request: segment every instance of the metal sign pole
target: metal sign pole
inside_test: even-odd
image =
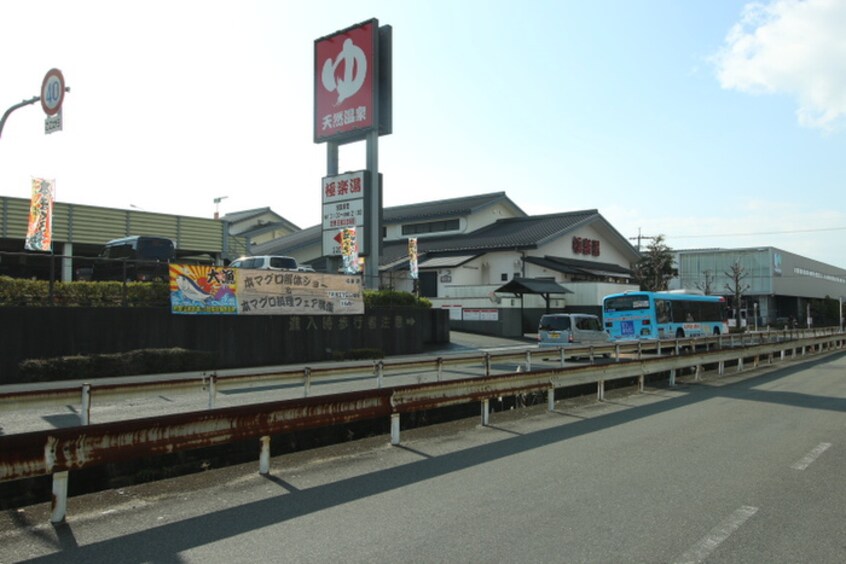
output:
[[[326,176],[332,177],[338,175],[339,165],[339,145],[337,142],[329,141],[326,143],[327,153],[327,160],[326,164],[327,170]],[[341,257],[329,255],[327,258],[327,273],[337,273],[341,265]]]
[[[367,169],[370,176],[370,194],[368,204],[370,221],[367,230],[369,236],[368,247],[368,255],[365,264],[365,286],[370,289],[378,290],[380,286],[379,272],[381,233],[380,217],[381,187],[379,179],[378,158],[378,143],[379,131],[375,129],[367,134],[366,142],[367,162]]]

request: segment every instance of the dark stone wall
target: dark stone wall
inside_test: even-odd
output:
[[[18,365],[22,360],[77,355],[111,353],[150,348],[180,348],[212,352],[216,356],[219,369],[310,362],[332,359],[333,352],[357,349],[380,349],[386,356],[421,353],[427,345],[449,342],[448,312],[443,310],[375,308],[360,316],[275,316],[175,315],[166,308],[0,307],[0,385],[18,381]]]

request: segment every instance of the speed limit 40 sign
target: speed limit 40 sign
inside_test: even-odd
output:
[[[65,91],[65,83],[64,78],[60,70],[55,68],[48,71],[43,80],[41,91],[41,104],[44,111],[49,117],[55,115],[60,111],[64,97]]]

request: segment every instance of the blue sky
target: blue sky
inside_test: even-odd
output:
[[[388,206],[504,190],[526,213],[538,214],[597,208],[625,237],[663,234],[672,248],[773,246],[846,269],[846,202],[841,185],[846,177],[846,1],[822,0],[749,2],[698,0],[339,2],[133,2],[17,2],[3,1],[4,31],[0,38],[0,104],[3,109],[38,94],[47,69],[59,67],[72,89],[64,103],[64,131],[44,136],[44,114],[37,104],[12,113],[0,138],[0,195],[28,197],[31,176],[56,178],[58,201],[211,217],[215,198],[222,196],[221,213],[267,206],[302,228],[321,221],[320,179],[325,173],[325,147],[312,142],[314,39],[372,17],[394,27],[394,133],[380,139],[380,168],[385,180],[384,204]],[[365,167],[362,143],[343,147],[341,171]]]

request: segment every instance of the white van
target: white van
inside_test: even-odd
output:
[[[540,319],[538,330],[538,347],[564,347],[568,346],[599,345],[611,342],[611,337],[602,327],[600,320],[596,315],[559,313],[560,314],[545,314]]]
[[[297,262],[293,257],[283,256],[245,256],[232,261],[229,266],[235,268],[270,270],[298,270],[298,266]]]

